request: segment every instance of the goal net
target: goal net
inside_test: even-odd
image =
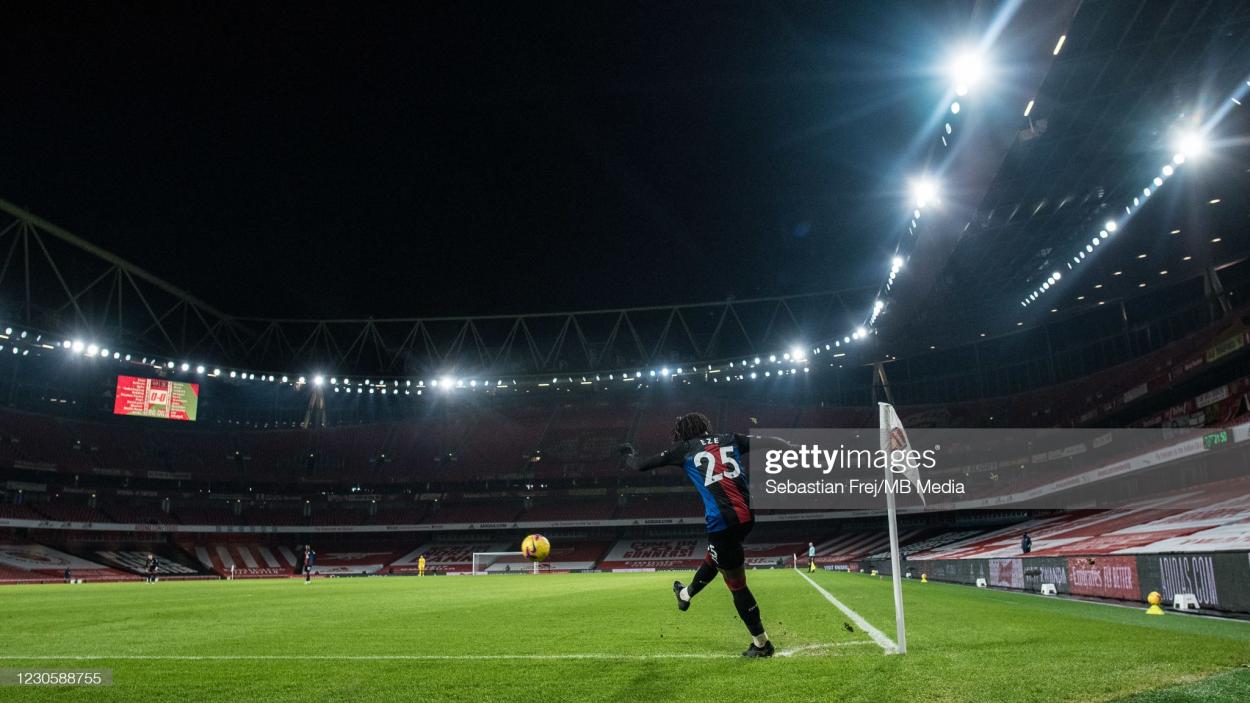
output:
[[[539,573],[539,564],[525,559],[523,552],[517,552],[473,552],[472,557],[472,575],[492,573]]]

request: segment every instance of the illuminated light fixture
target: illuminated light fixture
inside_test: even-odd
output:
[[[856,331],[858,335],[862,338],[866,337],[868,333],[864,327],[859,327]]]
[[[1136,258],[1140,260],[1145,259],[1147,258],[1147,254],[1143,253],[1139,254]]]
[[[324,384],[324,377],[320,375],[316,375],[313,379],[313,385],[319,387]],[[301,379],[302,382],[302,376]]]
[[[1168,177],[1172,176],[1174,172],[1174,168],[1170,165],[1166,165],[1162,167],[1161,172],[1164,177]]]
[[[938,196],[938,188],[936,183],[931,178],[923,177],[913,181],[911,185],[912,193],[916,203],[916,208],[924,208],[928,202],[937,200]]]
[[[1162,186],[1163,182],[1162,178],[1156,176],[1153,180],[1154,186],[1158,187]]]
[[[196,374],[201,374],[205,373],[205,367],[202,365],[197,365],[196,370]]]
[[[984,59],[977,53],[971,50],[964,50],[955,56],[949,66],[949,70],[954,84],[956,93],[960,95],[966,94],[969,88],[979,83],[985,75]]]
[[[189,371],[190,367],[188,363],[184,362],[180,365],[180,370],[184,372],[185,372]]]
[[[82,352],[85,347],[84,343],[80,340],[76,340],[72,342],[72,350],[75,352]]]
[[[896,271],[901,269],[904,263],[902,257],[895,256],[892,261],[892,268]]]
[[[1222,201],[1221,200],[1220,198],[1213,198],[1208,201],[1208,204],[1213,205],[1218,204]]]
[[[1175,235],[1179,235],[1182,231],[1179,228],[1171,230],[1170,234]]]
[[[211,375],[218,376],[222,373],[221,372],[219,368],[214,368]]]
[[[1116,271],[1111,274],[1114,276],[1118,276],[1122,275],[1122,271]]]
[[[105,358],[107,357],[109,353],[107,348],[102,348],[100,351],[100,357]]]
[[[96,355],[98,353],[98,349],[97,345],[93,344],[89,344],[86,348],[87,355],[92,356]]]
[[[1177,141],[1177,150],[1180,155],[1186,158],[1192,157],[1198,158],[1205,154],[1207,150],[1207,142],[1204,136],[1200,132],[1190,131],[1182,134]]]
[[[1062,49],[1066,40],[1066,34],[1060,36],[1052,52],[1052,56],[1057,56]]]
[[[959,114],[961,107],[959,101],[952,101],[950,108],[952,114]]]
[[[62,344],[63,348],[68,349],[72,348],[72,342],[68,340],[64,340]]]
[[[235,371],[231,371],[230,374],[230,378],[237,378],[237,372]]]
[[[1110,236],[1108,231],[1106,230],[1101,230],[1099,234],[1099,238],[1103,239],[1107,239]]]
[[[1104,226],[1107,231],[1113,233],[1117,230],[1118,226],[1116,222],[1112,220],[1108,220]]]
[[[1034,106],[1034,100],[1029,100],[1024,111],[1023,116],[1028,117],[1030,114]]]
[[[1218,237],[1211,239],[1211,243],[1218,243],[1222,241],[1222,237]]]
[[[1172,161],[1176,165],[1181,165],[1185,163],[1186,157],[1185,155],[1181,153],[1174,154]]]
[[[283,383],[287,383],[288,381],[288,376],[284,375],[281,378],[281,382]]]

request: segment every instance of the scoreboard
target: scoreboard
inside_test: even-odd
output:
[[[163,379],[147,378],[119,375],[117,379],[113,414],[190,421],[196,420],[198,406],[199,384],[171,381]]]

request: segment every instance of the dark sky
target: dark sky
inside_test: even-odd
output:
[[[900,187],[917,161],[907,148],[944,86],[923,78],[948,27],[967,20],[967,2],[923,4],[881,1],[780,4],[405,3],[362,10],[311,3],[151,3],[142,11],[101,3],[30,3],[25,16],[9,8],[1,56],[0,194],[235,314],[283,316],[380,316],[515,312],[699,301],[879,284],[906,207]]]

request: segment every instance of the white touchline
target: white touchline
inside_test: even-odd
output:
[[[794,572],[800,575],[830,602],[854,622],[858,627],[869,635],[875,643],[879,646],[888,654],[897,654],[897,645],[879,630],[871,625],[858,614],[845,605],[804,573],[795,568]]]
[[[0,655],[0,661],[125,661],[129,660],[182,661],[391,661],[473,661],[498,660],[601,660],[636,661],[678,659],[740,659],[741,655],[734,653],[667,653],[645,654],[583,653],[561,654],[507,654],[419,655],[190,655],[44,655],[31,656]],[[796,653],[808,649],[835,645],[815,645],[781,653],[784,656],[792,656]]]

